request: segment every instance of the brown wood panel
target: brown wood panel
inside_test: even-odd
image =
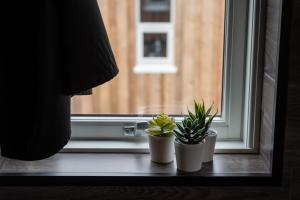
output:
[[[97,111],[101,110],[105,113],[109,113],[112,112],[111,97],[112,99],[111,94],[110,92],[112,87],[111,84],[105,84],[100,87],[94,88],[93,91],[94,104],[96,105],[96,109]],[[106,27],[109,22],[110,18],[109,19],[110,14],[109,1],[107,0],[98,0],[98,3],[101,8],[101,13],[104,20]],[[109,35],[113,35],[111,29],[107,29],[107,31]],[[82,105],[83,104],[82,102],[84,101],[81,101]]]
[[[136,64],[136,10],[135,0],[98,0],[114,53],[121,73],[112,81],[94,89],[93,95],[89,97],[83,96],[74,97],[72,103],[72,113],[77,114],[142,114],[164,112],[171,114],[180,114],[185,111],[186,107],[192,105],[194,99],[199,100],[203,99],[209,104],[213,102],[221,110],[222,73],[223,61],[224,14],[225,5],[224,0],[217,0],[213,1],[203,0],[176,0],[176,7],[175,32],[174,44],[175,64],[179,71],[175,74],[158,74],[154,75],[140,74],[134,74],[133,68]]]

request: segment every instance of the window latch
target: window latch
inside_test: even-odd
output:
[[[124,126],[123,131],[124,136],[132,136],[136,137],[139,136],[143,136],[145,134],[144,131],[147,127],[148,129],[148,123],[146,122],[137,122],[133,125]]]
[[[124,136],[136,136],[136,126],[124,126],[123,131]]]

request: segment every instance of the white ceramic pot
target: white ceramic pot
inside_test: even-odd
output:
[[[195,172],[200,170],[202,166],[204,147],[204,142],[197,144],[184,144],[177,141],[175,141],[175,149],[177,168],[178,170],[188,172]]]
[[[208,133],[208,135],[205,140],[206,140],[205,144],[204,145],[205,151],[204,149],[203,161],[204,163],[208,162],[212,162],[213,161],[213,157],[215,149],[215,147],[217,136],[217,132],[213,130],[209,130]]]
[[[151,160],[154,162],[161,163],[169,163],[173,161],[174,159],[174,152],[175,154],[174,145],[174,136],[168,137],[162,137],[149,135],[149,147],[151,156]]]

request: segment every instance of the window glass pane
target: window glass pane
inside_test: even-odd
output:
[[[129,115],[152,114],[160,112],[179,115],[186,112],[187,107],[192,108],[194,99],[198,101],[204,100],[208,105],[214,102],[220,114],[222,107],[222,89],[223,67],[225,0],[176,0],[176,7],[174,29],[174,39],[171,40],[174,53],[174,64],[177,68],[176,74],[136,74],[133,70],[137,63],[137,46],[138,38],[135,13],[140,13],[136,9],[136,1],[130,0],[110,1],[112,0],[98,0],[100,7],[120,72],[118,76],[110,82],[93,89],[93,95],[89,96],[77,96],[72,98],[72,114],[92,114]],[[154,55],[161,56],[166,56],[166,34],[153,34],[145,35],[145,55],[147,59]],[[153,64],[153,67],[162,67],[158,64]]]
[[[167,55],[167,34],[165,33],[145,33],[144,36],[144,57],[166,57]]]
[[[170,18],[171,14],[170,9],[171,8],[170,4],[170,0],[141,0],[140,10],[141,14],[141,22],[170,22]]]

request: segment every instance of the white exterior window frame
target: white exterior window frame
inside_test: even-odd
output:
[[[264,16],[263,0],[226,0],[226,7],[225,35],[222,105],[222,115],[215,118],[212,124],[212,128],[218,131],[218,139],[216,149],[216,153],[254,153],[258,151],[259,130],[260,124],[261,78],[262,71],[260,66],[261,57]],[[150,120],[152,116],[135,115],[137,116],[72,116],[72,140],[64,151],[128,152],[148,152],[148,148],[147,139],[138,128],[140,123]],[[129,127],[134,128],[134,133],[128,133],[124,130]],[[182,116],[175,116],[176,121],[182,120]]]
[[[170,0],[170,22],[141,22],[141,10],[140,8],[141,4],[141,0],[136,0],[136,30],[137,34],[136,47],[137,51],[136,60],[136,65],[133,70],[135,74],[163,74],[176,73],[177,69],[174,62],[175,40],[174,34],[175,24],[175,14],[176,0]],[[144,34],[148,33],[161,33],[167,35],[167,47],[166,57],[144,57]]]

